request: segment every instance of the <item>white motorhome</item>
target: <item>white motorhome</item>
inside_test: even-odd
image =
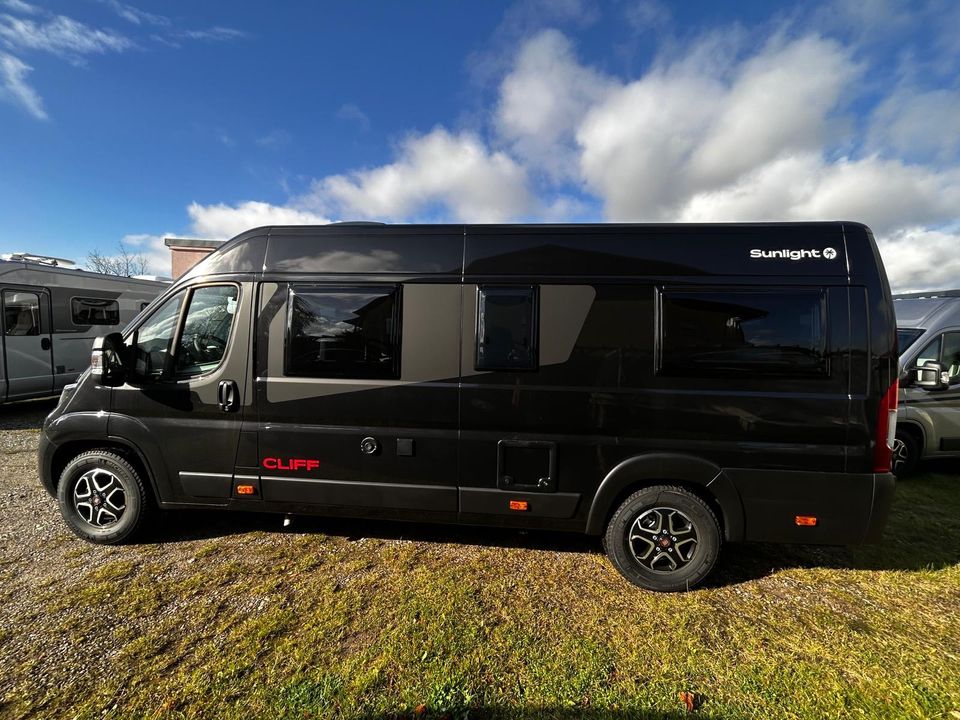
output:
[[[0,362],[0,402],[57,395],[65,385],[75,381],[89,363],[92,341],[97,335],[120,330],[144,309],[169,283],[108,275],[71,268],[73,263],[62,259],[21,253],[3,255],[0,261],[0,319],[2,323]]]

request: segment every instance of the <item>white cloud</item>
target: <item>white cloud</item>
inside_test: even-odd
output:
[[[48,116],[44,108],[42,99],[31,86],[27,83],[25,78],[32,68],[13,56],[0,52],[0,100],[5,100],[14,104],[19,104],[37,119],[46,120]]]
[[[288,131],[281,129],[275,129],[265,135],[257,138],[254,142],[263,147],[277,147],[287,145],[293,140],[292,136]]]
[[[600,14],[595,4],[589,0],[516,0],[504,13],[502,20],[493,33],[488,46],[485,50],[472,53],[467,60],[467,66],[475,82],[484,85],[498,80],[500,75],[508,71],[516,48],[538,32],[546,28],[570,25],[578,27],[586,27],[596,23]]]
[[[234,205],[221,204],[203,205],[195,202],[190,204],[187,210],[192,222],[193,232],[205,238],[228,239],[255,227],[271,225],[325,224],[331,221],[327,218],[311,211],[273,205],[265,202],[249,201]]]
[[[0,48],[5,47],[20,54],[24,51],[47,52],[78,66],[85,66],[88,56],[123,52],[138,46],[130,37],[108,29],[95,28],[63,15],[56,15],[22,0],[0,0],[0,6],[21,16],[28,15],[34,17],[18,17],[0,12]],[[146,25],[160,28],[163,34],[150,35],[151,39],[168,47],[179,48],[179,40],[212,41],[227,41],[247,37],[245,32],[227,27],[217,26],[203,30],[183,30],[174,28],[171,20],[165,16],[152,14],[115,0],[101,0],[122,18],[137,26]],[[4,63],[0,71],[0,98],[19,103],[38,119],[46,119],[47,115],[38,94],[24,82],[24,77],[31,68],[12,55],[0,52],[0,62]]]
[[[358,106],[352,103],[348,103],[341,106],[335,115],[338,119],[350,121],[356,123],[361,131],[366,133],[370,128],[370,120],[367,114],[362,111]]]
[[[603,101],[616,85],[611,78],[577,63],[570,41],[558,30],[545,30],[532,38],[521,48],[513,68],[502,81],[495,120],[500,134],[520,157],[542,168],[552,176],[561,178],[575,174],[577,161],[573,137],[574,130],[591,107]]]
[[[842,93],[857,78],[860,70],[847,51],[834,42],[809,35],[782,46],[773,45],[743,63],[730,86],[720,99],[720,105],[710,109],[718,114],[711,121],[708,134],[691,160],[693,173],[704,183],[726,182],[759,165],[783,154],[823,147],[831,142],[831,116],[836,109]]]
[[[172,23],[168,17],[147,12],[115,0],[101,0],[106,4],[120,17],[136,25],[146,24],[161,27],[166,27]]]
[[[237,29],[219,26],[215,26],[207,29],[197,30],[185,30],[177,31],[172,35],[176,38],[193,40],[227,41],[241,39],[247,37],[247,33]]]
[[[689,222],[771,220],[855,220],[868,223],[877,233],[886,234],[903,227],[922,223],[938,225],[954,219],[960,198],[960,172],[939,173],[893,160],[882,160],[874,156],[858,160],[844,158],[831,163],[815,152],[801,155],[787,156],[759,167],[736,182],[716,189],[690,195],[676,213],[677,219]]]
[[[172,270],[170,249],[164,243],[166,237],[177,237],[172,232],[158,235],[148,234],[131,234],[123,237],[120,244],[132,255],[143,255],[147,263],[146,273],[170,278]]]
[[[32,15],[40,12],[39,8],[22,0],[0,0],[0,4],[13,12]]]
[[[960,90],[942,89],[919,92],[908,87],[898,90],[882,101],[873,114],[870,130],[870,145],[910,159],[930,161],[949,161],[955,159],[960,151]]]
[[[121,52],[135,46],[129,38],[111,31],[92,28],[71,18],[59,15],[42,22],[0,14],[0,38],[7,46],[48,52],[77,63],[82,62],[82,56],[88,54],[102,54],[108,52]]]
[[[324,178],[313,182],[310,192],[298,201],[304,207],[346,218],[403,220],[429,214],[441,207],[442,216],[459,221],[498,222],[520,217],[532,212],[535,201],[527,189],[525,170],[504,152],[490,152],[480,138],[468,132],[453,134],[442,127],[423,135],[411,135],[400,144],[397,161],[387,165]]]
[[[654,67],[647,75],[625,86],[591,109],[576,135],[582,149],[581,166],[585,180],[606,201],[607,213],[612,219],[670,219],[691,195],[734,183],[742,175],[781,157],[822,147],[833,135],[832,114],[844,89],[857,75],[858,67],[836,43],[812,36],[781,44],[775,42],[731,69],[708,60],[714,51],[699,47],[670,65]]]
[[[670,22],[672,16],[668,6],[658,0],[632,0],[627,5],[624,14],[628,23],[637,31],[648,31],[662,28]]]
[[[960,232],[927,229],[923,227],[909,227],[898,230],[888,237],[880,239],[879,245],[886,270],[895,290],[903,292],[960,287]]]

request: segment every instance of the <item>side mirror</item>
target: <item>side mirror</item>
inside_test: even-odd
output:
[[[91,355],[91,373],[96,383],[110,387],[114,387],[124,384],[126,372],[122,362],[123,354],[125,347],[122,335],[118,333],[112,333],[106,336],[97,337],[93,343]]]
[[[916,368],[916,386],[929,391],[937,391],[946,389],[949,385],[949,373],[945,371],[940,363],[930,361]]]

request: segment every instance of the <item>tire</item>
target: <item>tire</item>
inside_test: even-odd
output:
[[[618,571],[630,582],[640,587],[657,592],[677,592],[691,589],[704,580],[714,567],[721,545],[719,524],[713,511],[701,498],[682,488],[673,486],[652,486],[633,493],[617,509],[608,523],[603,544],[609,558]]]
[[[920,455],[920,444],[914,434],[906,430],[897,429],[892,457],[892,472],[899,480],[907,477],[915,472],[919,463]]]
[[[58,507],[69,529],[80,538],[96,544],[119,544],[125,542],[141,527],[148,512],[148,503],[143,481],[132,465],[123,456],[108,450],[91,450],[78,455],[65,468],[61,474],[57,490]]]

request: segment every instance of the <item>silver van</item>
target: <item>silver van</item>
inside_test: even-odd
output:
[[[0,403],[56,395],[68,384],[74,382],[89,364],[94,337],[121,329],[145,308],[170,283],[100,274],[73,268],[71,261],[43,256],[16,253],[0,256]]]
[[[945,457],[960,457],[960,289],[936,292],[906,294],[894,296],[894,305],[897,321],[901,371],[899,404],[893,466],[896,475],[901,477],[911,473],[922,459]]]

